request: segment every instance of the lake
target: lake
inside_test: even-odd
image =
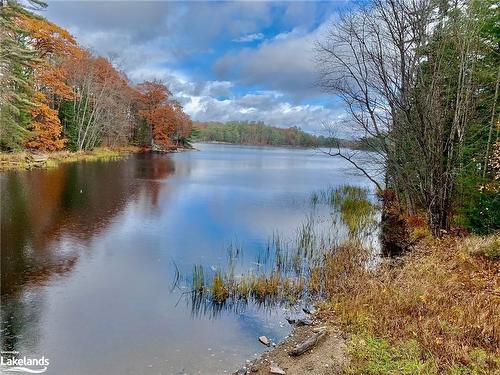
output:
[[[194,304],[190,298],[188,282],[196,265],[202,265],[208,273],[227,268],[229,263],[237,273],[265,266],[262,255],[268,249],[270,239],[278,233],[284,239],[296,237],[297,230],[311,214],[321,218],[327,211],[327,207],[311,209],[310,194],[324,188],[346,184],[372,187],[365,178],[356,174],[348,163],[313,150],[206,144],[197,144],[199,150],[172,154],[135,154],[120,160],[61,164],[58,168],[1,173],[1,347],[3,351],[18,351],[20,356],[49,358],[48,374],[213,374],[230,373],[266,349],[256,338],[265,335],[278,343],[292,330],[284,318],[294,310],[284,305],[249,304],[221,306],[206,303]],[[333,237],[341,234],[327,225],[322,226]]]

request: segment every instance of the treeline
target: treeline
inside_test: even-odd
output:
[[[402,213],[411,215],[424,214],[433,233],[439,235],[448,232],[453,225],[464,225],[479,233],[486,233],[500,229],[500,122],[498,106],[500,71],[500,31],[497,1],[491,0],[451,1],[405,0],[375,0],[344,17],[333,25],[327,37],[317,45],[317,57],[324,89],[342,98],[350,115],[350,124],[362,138],[369,135],[374,151],[379,153],[382,163],[377,170],[384,169],[384,179],[371,175],[351,153],[332,153],[347,159],[366,172],[379,187],[394,193]]]
[[[299,127],[281,128],[266,125],[260,122],[247,122],[231,121],[226,123],[214,122],[195,122],[194,126],[196,130],[194,138],[199,141],[212,142],[221,142],[239,144],[302,147],[337,147],[362,148],[363,142],[345,140],[332,137],[316,136],[303,131]]]
[[[158,81],[148,82],[132,85],[124,74],[116,69],[108,59],[95,55],[78,45],[74,38],[65,30],[33,12],[47,6],[39,0],[23,1],[5,0],[0,3],[0,149],[10,151],[29,149],[47,151],[55,151],[63,149],[75,150],[90,150],[97,146],[115,146],[131,144],[161,148],[184,145],[192,132],[192,122],[164,84]]]

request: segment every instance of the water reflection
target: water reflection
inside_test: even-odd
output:
[[[380,251],[378,243],[380,210],[375,199],[371,198],[369,189],[347,185],[342,185],[317,193],[312,193],[311,206],[305,220],[297,230],[296,238],[286,238],[276,232],[269,238],[265,249],[257,251],[256,261],[242,268],[244,253],[239,244],[230,244],[227,249],[227,264],[223,269],[212,267],[206,268],[202,265],[194,265],[191,278],[182,276],[177,267],[173,289],[177,288],[184,290],[183,294],[194,316],[207,315],[217,318],[223,310],[242,312],[249,303],[265,310],[270,310],[277,306],[296,307],[297,303],[308,305],[321,298],[328,298],[326,285],[330,284],[325,275],[332,275],[330,270],[325,269],[325,264],[348,249],[367,256],[364,258],[365,267],[370,267],[378,258]],[[322,215],[328,207],[331,214]]]
[[[143,192],[150,198],[151,208],[156,207],[161,184],[157,182],[175,172],[174,165],[171,159],[155,156],[149,157],[139,156],[126,161],[99,162],[64,164],[59,168],[48,170],[35,170],[18,173],[8,172],[1,175],[2,206],[1,225],[1,290],[2,308],[1,313],[2,349],[11,351],[17,349],[17,340],[21,337],[31,337],[29,347],[36,344],[39,316],[44,306],[43,292],[36,288],[30,296],[23,296],[26,288],[48,284],[52,279],[63,276],[74,269],[82,249],[88,248],[90,240],[106,229],[116,215],[121,212],[128,202]],[[135,176],[145,179],[147,183],[139,185],[131,183]]]
[[[285,306],[262,303],[247,304],[242,298],[215,305],[192,293],[189,288],[170,288],[177,275],[184,281],[191,276],[193,265],[202,265],[211,280],[214,273],[231,271],[234,275],[267,272],[275,265],[277,243],[284,254],[293,247],[288,239],[297,237],[297,228],[307,224],[307,213],[310,209],[310,194],[321,186],[338,185],[348,180],[353,184],[366,186],[367,182],[359,176],[348,175],[350,167],[308,150],[296,150],[200,145],[202,151],[170,155],[142,154],[118,161],[68,164],[56,169],[4,173],[0,175],[2,212],[1,219],[1,350],[18,350],[22,356],[40,354],[52,359],[48,374],[173,374],[177,372],[215,374],[236,367],[251,355],[264,349],[256,338],[263,334],[278,341],[288,333]],[[335,231],[329,228],[330,209],[317,206],[314,221],[325,227],[324,236],[313,246],[336,239]],[[304,239],[304,251],[312,244]]]

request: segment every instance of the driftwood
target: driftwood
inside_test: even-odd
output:
[[[48,158],[46,155],[36,154],[31,154],[26,157],[26,159],[29,161],[35,162],[37,163],[44,162],[48,160]]]
[[[327,330],[323,330],[319,332],[314,334],[313,336],[301,343],[296,345],[289,353],[290,356],[299,356],[301,355],[313,347],[323,338],[327,335]]]

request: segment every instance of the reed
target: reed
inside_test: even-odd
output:
[[[317,220],[313,213],[309,214],[298,229],[295,240],[285,240],[279,232],[274,232],[267,242],[266,248],[259,252],[256,257],[257,271],[238,275],[234,275],[235,264],[241,259],[243,252],[241,245],[232,242],[227,249],[228,266],[226,274],[218,270],[213,276],[209,287],[205,287],[205,276],[202,266],[195,266],[192,279],[192,290],[215,303],[222,303],[231,300],[255,301],[259,303],[270,302],[295,301],[301,297],[323,295],[329,289],[329,285],[338,279],[331,274],[339,271],[339,267],[347,263],[348,250],[354,249],[364,256],[370,251],[361,245],[361,239],[367,234],[360,228],[374,220],[374,206],[367,199],[368,190],[349,186],[342,186],[312,196],[311,200],[319,204],[332,204],[340,210],[340,219],[344,225],[351,228],[347,244],[328,233],[317,231],[318,225]],[[333,216],[331,228],[335,228],[337,216]],[[351,270],[345,269],[343,276]],[[351,243],[358,241],[355,247]]]
[[[219,271],[220,272],[216,272],[213,278],[212,285],[212,292],[211,296],[214,302],[219,303],[224,303],[228,297],[229,295],[228,288],[223,277],[221,272]]]
[[[491,374],[500,372],[500,301],[497,296],[500,283],[500,236],[456,238],[452,237],[437,239],[415,224],[411,234],[415,249],[397,261],[379,259],[377,251],[367,245],[365,227],[371,225],[376,218],[377,207],[366,198],[367,190],[348,187],[340,187],[318,195],[319,202],[329,201],[338,211],[340,219],[349,230],[349,235],[343,240],[333,241],[318,234],[315,220],[309,216],[298,230],[295,242],[287,242],[276,232],[258,259],[263,262],[256,271],[240,275],[215,273],[211,288],[204,288],[200,282],[194,282],[194,290],[202,291],[207,300],[220,306],[209,311],[220,312],[221,302],[232,308],[241,308],[241,303],[252,301],[269,306],[275,303],[294,303],[305,298],[321,298],[320,312],[326,319],[331,319],[349,333],[348,348],[351,361],[345,373],[360,374],[435,374],[439,373],[460,374]],[[203,280],[203,274],[200,267],[192,279]],[[270,270],[265,271],[265,263],[270,261]]]
[[[193,269],[192,278],[192,291],[196,293],[203,293],[205,289],[205,283],[204,270],[202,265],[195,265]]]

